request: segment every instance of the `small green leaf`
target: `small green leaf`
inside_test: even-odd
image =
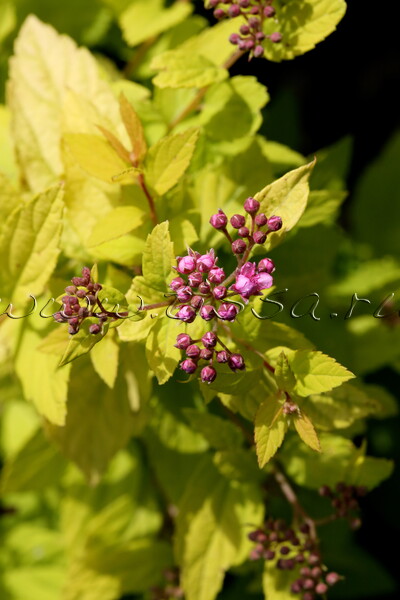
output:
[[[163,138],[148,150],[145,162],[145,172],[146,180],[150,185],[159,195],[163,195],[177,183],[189,165],[194,152],[196,143],[199,135],[199,130],[191,128],[180,134],[173,134]]]
[[[184,50],[171,50],[155,57],[151,64],[151,68],[160,72],[153,78],[153,84],[161,88],[167,87],[176,88],[202,88],[223,80],[228,77],[228,71],[216,65],[210,60],[199,54],[191,54]]]
[[[118,368],[119,348],[118,344],[115,341],[111,334],[106,335],[108,336],[104,336],[100,343],[95,345],[92,349],[90,356],[94,369],[104,382],[111,388],[113,388],[116,380]]]
[[[282,221],[282,227],[279,231],[272,233],[268,236],[268,248],[273,248],[281,241],[286,232],[291,230],[297,223],[305,210],[309,193],[309,188],[308,181],[314,167],[315,161],[291,171],[279,179],[268,185],[254,196],[261,203],[260,210],[270,216],[275,215],[281,217]]]
[[[113,209],[107,214],[99,219],[96,223],[87,241],[87,246],[90,247],[96,246],[120,237],[141,226],[146,218],[146,213],[140,209],[134,206],[121,206]]]
[[[118,155],[112,147],[110,143],[101,137],[96,135],[81,133],[66,133],[64,136],[64,141],[74,158],[81,168],[85,170],[88,174],[108,183],[114,182],[114,177],[119,175],[127,169],[128,165]],[[132,183],[133,179],[129,182]]]
[[[290,367],[286,354],[282,351],[279,356],[278,361],[275,367],[274,375],[278,386],[280,390],[284,390],[290,392],[294,387],[296,383],[296,379]]]
[[[255,441],[259,467],[263,468],[268,461],[273,457],[283,441],[288,428],[288,421],[282,411],[282,405],[278,401],[276,396],[271,396],[260,405],[255,417]]]
[[[321,452],[321,448],[319,440],[313,424],[306,414],[302,410],[300,415],[296,414],[294,416],[294,424],[297,432],[302,440],[306,444],[312,449],[318,452]]]
[[[288,354],[290,366],[297,380],[294,390],[298,395],[303,396],[329,391],[356,376],[338,363],[332,358],[318,351],[300,350]]]
[[[154,290],[158,290],[161,292],[167,292],[167,281],[172,273],[172,266],[176,263],[173,243],[170,238],[168,221],[165,221],[157,225],[147,237],[143,253],[143,262],[142,266],[144,282]]]
[[[119,99],[121,116],[130,139],[132,146],[133,158],[134,164],[141,162],[145,155],[147,150],[147,146],[144,134],[143,126],[139,118],[132,105],[122,92]]]
[[[299,227],[310,227],[319,223],[330,224],[336,221],[339,211],[341,205],[347,197],[347,192],[339,190],[321,190],[310,192],[308,203],[306,210],[299,222]]]
[[[98,318],[91,317],[84,320],[77,334],[70,336],[69,341],[65,349],[58,366],[61,367],[75,360],[81,356],[87,353],[99,342],[100,342],[108,330],[108,324],[103,325],[103,331],[95,335],[90,333],[89,330],[90,325],[98,322]],[[66,338],[68,339],[67,331],[65,331]]]
[[[146,356],[150,367],[156,376],[159,384],[161,385],[167,382],[173,374],[176,368],[181,355],[181,351],[174,347],[177,334],[176,321],[165,316],[162,318],[158,319],[148,334],[146,342]]]

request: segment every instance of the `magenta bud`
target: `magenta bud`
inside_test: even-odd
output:
[[[233,33],[229,36],[229,40],[232,44],[237,45],[240,39],[241,39],[239,34],[237,33]]]
[[[265,258],[260,261],[258,265],[258,272],[261,273],[266,272],[264,273],[270,274],[274,272],[275,270],[275,266],[272,260],[268,258]]]
[[[192,340],[190,336],[188,334],[182,333],[177,336],[176,341],[175,347],[183,350],[185,349],[192,344]]]
[[[266,225],[268,221],[268,220],[265,214],[263,213],[259,213],[255,218],[255,222],[257,226],[262,227]]]
[[[221,1],[219,0],[209,0],[209,8],[215,8],[218,4]]]
[[[88,291],[92,293],[93,291],[94,293],[94,283],[88,283],[87,288]]]
[[[296,594],[300,592],[302,590],[302,586],[299,581],[296,581],[291,584],[291,588],[290,588],[292,593]]]
[[[210,285],[206,282],[202,282],[199,286],[198,288],[200,293],[203,294],[208,294],[210,291]]]
[[[84,290],[80,289],[78,291],[77,289],[76,296],[81,299],[82,299],[86,297],[86,293],[88,293]]]
[[[215,267],[209,272],[208,277],[209,281],[216,284],[221,284],[224,280],[226,276],[224,270],[219,267]]]
[[[241,13],[239,5],[235,4],[233,4],[229,7],[228,12],[229,16],[233,18],[234,18],[240,15]]]
[[[75,326],[79,324],[79,318],[75,317],[74,317],[70,319],[69,322],[70,325],[75,327]]]
[[[215,263],[215,255],[213,250],[208,253],[204,255],[201,255],[197,260],[196,264],[197,268],[200,273],[207,273],[214,267]]]
[[[76,286],[72,285],[73,286],[68,286],[65,288],[65,292],[68,294],[72,295],[76,293],[77,289]]]
[[[57,312],[52,315],[55,321],[59,323],[65,323],[67,320],[66,316],[62,315],[61,312]]]
[[[282,227],[282,221],[281,217],[275,216],[273,216],[268,219],[267,224],[269,230],[274,232],[280,230]]]
[[[201,309],[200,310],[200,315],[204,320],[208,321],[212,320],[215,316],[215,310],[213,306],[209,305],[203,305]]]
[[[177,291],[177,290],[185,285],[185,281],[180,277],[177,277],[173,279],[169,285],[169,286],[173,291]]]
[[[240,370],[244,370],[245,368],[245,363],[242,355],[238,354],[231,354],[229,357],[228,361],[228,365],[233,371]]]
[[[326,575],[325,579],[328,585],[332,586],[339,582],[342,578],[338,573],[335,572],[331,572]]]
[[[197,368],[197,364],[191,359],[186,359],[180,363],[180,368],[185,372],[189,374],[191,374],[195,372]]]
[[[215,369],[211,366],[205,366],[201,371],[201,378],[202,382],[207,383],[212,383],[216,378],[217,374]]]
[[[72,284],[76,286],[86,286],[86,281],[84,278],[80,277],[73,277],[71,280]]]
[[[209,360],[212,358],[213,354],[213,350],[208,348],[203,348],[200,353],[200,359]]]
[[[260,207],[260,203],[252,197],[248,197],[250,198],[247,198],[244,204],[244,208],[246,212],[250,214],[254,214],[257,213]]]
[[[91,324],[89,328],[89,332],[94,335],[95,335],[101,332],[101,326],[97,324]]]
[[[211,216],[209,223],[217,230],[223,229],[227,226],[228,220],[226,215],[220,208],[218,212],[218,213]]]
[[[241,26],[239,30],[242,35],[248,35],[250,31],[250,27],[249,29],[248,25],[245,24]]]
[[[248,20],[248,25],[249,25],[251,29],[255,29],[259,27],[260,23],[260,22],[259,18],[255,17],[250,17]]]
[[[190,287],[189,286],[185,286],[183,287],[178,289],[176,293],[177,297],[180,302],[188,302],[192,296],[192,291]]]
[[[239,214],[236,214],[232,216],[230,220],[231,225],[236,229],[239,229],[245,225],[245,222],[246,220],[244,216]]]
[[[238,48],[241,50],[246,50],[246,40],[244,39],[240,39],[242,40],[239,40],[238,44]]]
[[[225,11],[223,9],[217,8],[219,9],[215,9],[213,13],[215,18],[217,19],[221,19],[225,17],[226,15]]]
[[[303,589],[307,590],[311,590],[314,589],[315,585],[314,579],[308,578],[303,581]]]
[[[265,39],[266,37],[266,35],[262,32],[260,31],[255,34],[255,38],[256,40],[261,41]]]
[[[250,3],[250,0],[239,0],[239,5],[241,8],[245,8],[249,7]]]
[[[200,347],[195,344],[190,344],[186,349],[186,354],[189,358],[196,359],[200,356],[200,351],[201,353]]]
[[[196,317],[196,311],[190,306],[186,305],[182,307],[181,307],[176,316],[181,320],[184,322],[190,323],[194,321]]]
[[[267,236],[266,233],[265,233],[261,231],[256,231],[253,235],[254,242],[257,244],[264,244],[266,240]]]
[[[215,333],[210,331],[209,331],[202,336],[201,340],[203,344],[206,348],[213,348],[216,346],[217,342],[217,337]]]
[[[188,276],[188,281],[190,285],[190,286],[195,288],[199,286],[203,280],[203,278],[202,273],[195,271]]]
[[[220,319],[228,321],[234,321],[239,311],[239,309],[237,305],[230,303],[222,303],[219,308],[218,311],[218,315]]]
[[[315,600],[315,596],[314,593],[308,591],[304,593],[302,597],[302,600]]]
[[[270,34],[269,39],[274,43],[280,43],[282,40],[282,34],[278,32],[273,32],[275,33]]]
[[[67,307],[68,308],[64,308],[62,312],[66,317],[71,317],[74,313],[74,312],[71,308]]]
[[[77,312],[79,317],[83,317],[83,318],[87,317],[89,312],[87,308],[85,307],[80,307]]]
[[[246,40],[246,48],[247,50],[251,50],[255,45],[255,43],[253,39],[250,39]]]
[[[247,245],[245,241],[241,239],[237,239],[232,243],[231,247],[234,254],[242,254],[246,251],[247,247]]]
[[[249,237],[250,232],[249,230],[246,226],[242,226],[244,227],[239,228],[238,233],[239,236],[243,238],[245,238]]]
[[[177,269],[179,273],[186,274],[192,273],[195,270],[196,266],[196,259],[192,256],[186,256],[178,259],[178,265]]]
[[[222,363],[227,363],[229,359],[229,355],[227,351],[223,350],[218,352],[217,351],[216,356],[217,362]]]
[[[250,10],[250,14],[259,14],[260,10],[260,7],[256,6],[253,6]]]
[[[263,56],[264,52],[264,50],[263,46],[259,45],[258,44],[255,48],[253,53],[256,58]]]
[[[216,286],[212,292],[215,299],[220,300],[221,300],[226,297],[227,293],[227,290],[225,286]]]
[[[98,283],[94,283],[96,284],[93,284],[93,291],[96,292],[101,290],[102,289],[102,285]]]
[[[196,295],[195,297],[194,295],[190,301],[190,304],[195,310],[200,309],[204,302],[204,299],[200,296]]]
[[[273,560],[275,557],[275,552],[273,550],[267,549],[263,554],[264,558],[267,560]]]
[[[74,335],[78,333],[78,328],[72,327],[74,326],[69,326],[68,328],[68,332],[70,335]]]
[[[321,582],[319,583],[318,583],[315,589],[316,593],[321,595],[325,594],[328,590],[328,586],[325,583]]]
[[[271,6],[266,6],[264,9],[264,16],[268,18],[275,16],[276,12],[274,8]]]

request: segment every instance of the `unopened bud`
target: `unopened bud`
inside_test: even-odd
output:
[[[266,6],[264,9],[264,16],[268,18],[270,18],[274,16],[276,12],[274,8],[271,6]]]
[[[95,335],[101,332],[101,326],[97,324],[91,324],[89,328],[89,332],[94,335]]]
[[[218,213],[211,216],[209,223],[217,230],[223,229],[227,226],[228,220],[226,215],[220,208],[218,212]]]
[[[207,383],[211,383],[216,379],[217,373],[215,369],[211,366],[205,366],[201,371],[201,378],[202,382]]]
[[[239,5],[235,4],[233,4],[229,7],[228,12],[229,16],[233,18],[234,18],[240,15],[241,12],[240,9]]]
[[[268,220],[265,214],[263,213],[259,213],[255,218],[255,222],[257,226],[261,227],[266,225],[268,221]]]
[[[191,359],[186,359],[180,363],[180,368],[185,372],[189,374],[191,374],[195,372],[197,368],[197,364]]]
[[[200,354],[200,359],[206,360],[210,360],[213,356],[213,350],[212,350],[208,348],[202,348]]]
[[[192,340],[190,336],[188,334],[182,333],[177,336],[176,341],[175,347],[183,350],[185,349],[192,344]]]
[[[244,208],[246,212],[250,214],[254,214],[257,213],[260,207],[260,203],[252,197],[248,197],[245,202],[244,204]]]
[[[256,231],[253,235],[254,242],[257,244],[261,244],[261,245],[265,243],[267,237],[265,232],[260,231]]]
[[[227,351],[223,350],[219,352],[217,352],[216,356],[217,362],[222,363],[227,363],[229,359],[229,355]]]
[[[256,58],[263,56],[264,52],[264,49],[262,45],[257,45],[254,50],[253,53]]]
[[[234,371],[239,370],[244,370],[245,368],[245,363],[242,355],[240,354],[232,354],[229,356],[228,363],[229,367]]]
[[[189,358],[194,359],[198,358],[200,355],[201,350],[200,349],[196,344],[190,344],[186,349],[186,354]]]
[[[275,33],[270,34],[269,39],[274,43],[280,43],[282,40],[282,34],[278,32],[273,32]]]
[[[236,214],[231,217],[230,222],[233,228],[238,229],[244,226],[246,220],[244,216],[239,214]]]
[[[246,251],[247,247],[247,245],[245,241],[241,239],[237,239],[232,243],[231,247],[234,254],[242,254]]]
[[[269,230],[274,232],[280,230],[282,227],[282,221],[281,217],[277,216],[272,216],[267,220],[267,225]]]
[[[216,345],[218,340],[217,335],[213,332],[209,331],[202,336],[201,340],[203,344],[206,348],[214,348]]]
[[[275,270],[275,266],[272,260],[268,258],[265,258],[260,261],[258,265],[258,272],[261,273],[266,272],[264,273],[272,274]]]

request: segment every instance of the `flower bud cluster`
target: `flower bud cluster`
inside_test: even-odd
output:
[[[361,520],[359,517],[360,507],[359,502],[359,498],[364,497],[368,490],[363,486],[354,486],[339,482],[334,489],[333,489],[326,485],[322,486],[319,490],[319,494],[323,497],[329,498],[331,502],[331,505],[334,510],[334,517],[339,518],[344,518],[348,519],[351,529],[358,529],[361,525]]]
[[[234,371],[245,369],[245,363],[242,355],[237,353],[230,352],[221,342],[216,334],[212,331],[208,331],[202,336],[201,340],[192,340],[188,334],[181,333],[177,337],[175,347],[185,351],[186,358],[180,364],[180,368],[185,372],[189,374],[194,374],[200,367],[198,362],[205,361],[209,364],[202,366],[200,373],[200,378],[203,383],[211,383],[217,378],[217,371],[213,365],[216,363],[225,363]],[[219,344],[223,350],[216,349]]]
[[[293,570],[300,567],[300,576],[291,585],[291,593],[301,594],[301,600],[315,600],[320,596],[324,596],[328,590],[328,588],[338,582],[341,578],[338,574],[333,572],[327,573],[326,567],[322,564],[320,555],[312,538],[309,524],[303,523],[296,532],[282,520],[269,519],[262,528],[252,531],[248,536],[250,540],[256,543],[250,555],[251,560],[263,559],[269,561],[279,570]]]
[[[90,325],[89,330],[91,334],[95,335],[101,332],[104,324],[110,319],[115,320],[126,317],[127,313],[117,313],[108,311],[104,309],[98,296],[98,292],[102,289],[102,285],[94,282],[91,276],[91,270],[87,267],[83,267],[81,277],[72,277],[71,284],[65,288],[66,295],[62,297],[63,309],[53,314],[54,320],[59,323],[68,323],[68,332],[71,336],[77,334],[84,319],[90,317],[94,317],[98,319],[98,323],[94,323]]]
[[[209,0],[208,7],[214,9],[214,17],[219,20],[226,18],[244,17],[245,21],[239,28],[239,33],[232,33],[229,39],[231,43],[238,46],[240,51],[250,51],[250,57],[260,57],[264,55],[264,48],[262,44],[266,39],[273,43],[278,43],[282,41],[282,35],[278,32],[271,33],[270,35],[266,35],[263,30],[263,24],[265,20],[273,18],[276,22],[276,11],[273,5],[273,0]]]

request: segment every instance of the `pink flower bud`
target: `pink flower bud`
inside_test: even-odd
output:
[[[232,44],[237,45],[240,39],[241,39],[239,34],[237,33],[233,33],[229,36],[229,40]]]
[[[254,242],[257,244],[261,244],[261,245],[265,243],[267,237],[266,233],[265,233],[261,231],[256,231],[253,236]]]
[[[255,48],[253,53],[256,58],[261,57],[262,57],[264,53],[264,49],[263,46],[259,45],[258,44]]]
[[[219,284],[223,282],[226,276],[224,270],[219,267],[215,267],[209,272],[208,277],[209,281],[216,284]]]
[[[240,15],[241,11],[240,12],[240,8],[237,4],[233,4],[229,7],[228,12],[229,16],[233,18],[234,18]]]
[[[250,10],[250,14],[259,14],[260,10],[260,7],[256,6],[253,6]]]
[[[216,356],[217,362],[222,363],[227,363],[229,359],[229,355],[227,351],[223,350],[219,352],[217,352]]]
[[[210,331],[209,331],[202,336],[201,340],[203,344],[206,348],[213,348],[216,346],[217,342],[217,337],[215,333]]]
[[[266,225],[268,220],[265,214],[263,213],[259,213],[255,218],[255,222],[257,226],[262,227]]]
[[[91,271],[89,267],[83,267],[82,270],[82,278],[86,280],[87,283],[86,284],[90,282],[91,278]]]
[[[227,226],[228,220],[226,215],[220,208],[218,212],[218,213],[211,216],[209,223],[217,230],[223,229]]]
[[[228,360],[228,365],[233,371],[240,370],[244,370],[245,368],[245,363],[242,355],[240,354],[231,354]]]
[[[215,369],[211,366],[205,366],[201,371],[201,378],[202,382],[206,383],[210,383],[214,381],[216,378],[217,374]]]
[[[180,368],[185,372],[189,374],[191,374],[195,372],[197,368],[197,364],[191,359],[186,359],[180,363]]]
[[[72,285],[73,286],[68,286],[65,288],[65,292],[70,295],[71,295],[75,294],[77,290],[76,286]]]
[[[180,302],[188,302],[192,296],[192,291],[190,287],[189,286],[186,286],[179,288],[176,293],[177,297]]]
[[[245,24],[241,26],[239,30],[242,35],[248,35],[250,31],[250,27],[249,29],[248,25]]]
[[[188,334],[182,333],[177,336],[176,341],[175,347],[183,350],[185,349],[192,344],[192,340],[190,336]]]
[[[260,203],[252,197],[248,197],[244,204],[244,210],[250,214],[254,214],[257,213],[260,207]]]
[[[274,8],[271,6],[266,6],[264,9],[264,16],[268,18],[270,18],[274,16],[276,12]]]
[[[273,273],[275,269],[275,266],[273,262],[270,258],[265,258],[260,261],[258,265],[258,269],[259,273],[261,273],[265,272],[269,274]]]
[[[59,323],[63,323],[67,322],[68,319],[60,312],[57,312],[52,315],[55,321]]]
[[[213,355],[213,350],[208,348],[203,348],[200,353],[200,359],[207,360],[208,360],[212,359]]]
[[[282,40],[282,34],[278,32],[273,32],[275,33],[270,34],[269,39],[274,43],[280,43]]]
[[[190,358],[195,359],[199,358],[201,349],[195,344],[190,344],[186,349],[186,355]]]
[[[221,320],[232,321],[230,322],[234,321],[239,311],[239,309],[237,305],[230,303],[222,303],[219,308],[218,311],[218,315]]]
[[[200,315],[204,320],[208,321],[212,320],[215,316],[215,310],[213,306],[209,305],[203,305],[201,309],[200,310]]]
[[[245,224],[245,218],[244,216],[239,214],[236,214],[232,216],[230,220],[231,225],[236,229],[238,229],[244,226]]]
[[[241,8],[245,8],[249,7],[250,3],[250,0],[239,0],[239,5]]]
[[[181,258],[178,260],[178,265],[177,269],[179,273],[186,274],[192,273],[195,270],[196,266],[196,260],[194,257],[190,256],[186,256]]]
[[[328,585],[332,586],[342,579],[342,578],[338,573],[334,572],[331,572],[327,574],[325,579],[328,584]]]
[[[180,277],[177,277],[173,279],[169,285],[169,286],[173,291],[177,291],[180,288],[185,285],[185,281]]]
[[[198,287],[201,283],[202,283],[203,279],[202,273],[195,271],[188,276],[188,281],[190,286],[194,288]]]
[[[271,275],[265,272],[257,275],[253,278],[255,283],[257,287],[257,292],[261,292],[263,290],[270,288],[273,284],[273,279]]]
[[[248,299],[252,295],[256,294],[258,291],[257,285],[253,278],[249,278],[243,275],[239,274],[236,279],[235,283],[232,287],[232,289],[240,294],[244,298]]]
[[[262,31],[255,33],[255,39],[259,41],[265,40],[266,36]]]
[[[249,278],[254,276],[257,272],[255,263],[247,262],[241,267],[240,272],[240,274],[244,276]]]
[[[200,293],[203,294],[208,294],[210,291],[210,285],[206,282],[202,282],[199,286],[198,288]]]
[[[221,300],[226,297],[227,293],[227,290],[225,286],[216,286],[212,292],[215,299],[220,300]]]
[[[101,332],[101,326],[97,324],[91,324],[89,328],[89,332],[94,335],[95,335]]]
[[[233,242],[231,246],[233,254],[242,254],[246,251],[247,247],[247,245],[245,241],[241,239],[238,239]]]
[[[321,595],[325,594],[328,590],[328,586],[325,583],[321,582],[319,583],[318,583],[315,589],[315,590],[317,594]]]
[[[198,309],[203,305],[204,301],[204,300],[201,296],[195,295],[197,296],[193,296],[190,302],[190,304],[194,309]]]
[[[197,261],[197,268],[200,273],[207,273],[214,267],[215,263],[215,254],[213,250],[210,251],[210,252],[204,255],[201,255]]]
[[[182,321],[185,322],[190,323],[194,321],[196,317],[196,311],[190,306],[186,305],[182,307],[181,307],[176,316]]]
[[[249,237],[250,232],[249,229],[245,226],[238,229],[238,235],[243,238],[245,238]]]
[[[280,230],[282,226],[282,221],[281,217],[277,216],[273,216],[269,218],[267,223],[268,227],[269,230],[274,232]]]
[[[216,9],[215,9],[213,13],[215,18],[217,19],[221,19],[225,17],[226,15],[225,11],[222,9],[218,9],[220,8]]]
[[[76,296],[81,299],[85,298],[86,296],[87,291],[86,293],[86,291],[82,289],[78,289],[76,293]]]
[[[253,39],[250,39],[246,40],[246,48],[247,50],[251,50],[254,47],[255,43]]]
[[[85,279],[81,277],[73,277],[71,280],[72,284],[76,286],[86,286],[87,283]]]
[[[260,25],[260,19],[257,17],[250,17],[248,20],[248,25],[249,25],[251,29],[257,29]]]

